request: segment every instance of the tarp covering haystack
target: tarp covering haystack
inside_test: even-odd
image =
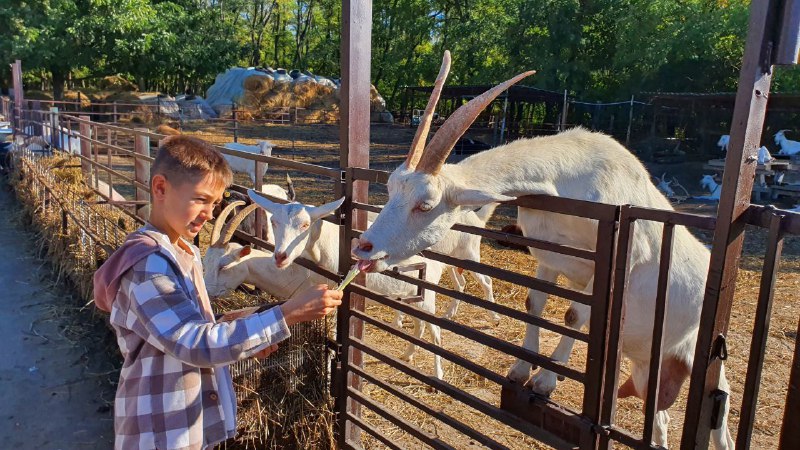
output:
[[[339,94],[340,84],[338,80],[316,75],[310,72],[294,70],[288,72],[284,69],[256,68],[231,68],[217,76],[215,82],[207,91],[207,100],[211,107],[220,115],[228,115],[234,104],[239,111],[244,111],[245,118],[252,117],[258,119],[274,119],[282,113],[289,112],[296,115],[298,122],[307,123],[336,123],[339,118]],[[392,122],[393,118],[386,110],[386,103],[373,85],[371,89],[371,108],[373,121]]]

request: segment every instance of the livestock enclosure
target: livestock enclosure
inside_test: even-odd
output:
[[[674,235],[676,227],[686,227],[711,244],[711,258],[693,370],[679,402],[684,417],[673,417],[671,447],[707,448],[711,430],[718,427],[724,407],[731,407],[730,425],[738,447],[800,448],[800,346],[797,302],[797,254],[788,259],[781,254],[786,242],[795,253],[800,232],[800,214],[750,204],[755,155],[761,135],[773,64],[796,64],[800,23],[799,2],[776,1],[752,2],[747,46],[741,74],[720,206],[716,217],[628,205],[612,205],[541,195],[521,197],[504,205],[505,209],[520,207],[594,220],[598,223],[595,251],[503,233],[495,227],[453,226],[456,231],[592,261],[594,280],[591,290],[535,278],[531,258],[512,257],[485,244],[482,249],[491,256],[480,263],[426,250],[423,257],[493,278],[501,295],[496,303],[487,302],[471,288],[462,292],[447,284],[424,281],[415,271],[386,271],[385,275],[438,293],[437,309],[443,310],[445,298],[462,300],[468,308],[450,320],[415,308],[416,298],[397,299],[366,288],[363,278],[348,286],[333,330],[320,325],[296,333],[310,339],[291,343],[273,364],[236,369],[261,383],[250,391],[263,404],[287,405],[276,401],[283,393],[268,390],[270,369],[279,364],[308,368],[286,383],[289,390],[301,385],[329,390],[330,396],[315,391],[313,410],[321,417],[313,447],[362,448],[540,448],[663,448],[652,444],[670,270]],[[19,149],[13,152],[18,183],[34,183],[33,200],[44,212],[62,218],[62,232],[95,263],[118,245],[126,230],[141,222],[142,208],[149,200],[149,172],[154,144],[164,137],[149,131],[93,121],[90,117],[54,109],[44,113],[26,106],[19,94],[14,102],[3,98],[3,113],[11,118]],[[351,264],[350,242],[367,228],[366,212],[379,212],[386,198],[387,171],[370,169],[369,82],[371,3],[365,0],[343,2],[342,100],[339,147],[337,164],[321,165],[282,157],[285,149],[276,148],[273,157],[220,148],[220,152],[246,159],[257,169],[269,164],[268,180],[281,179],[272,173],[276,167],[301,179],[298,193],[317,202],[346,198],[337,215],[325,219],[339,227],[340,274],[301,258],[298,263],[336,283]],[[617,387],[627,368],[621,354],[630,246],[637,222],[661,223],[660,265],[648,382],[644,405],[617,398]],[[527,314],[520,308],[528,288],[592,307],[587,331],[571,328],[550,319]],[[564,380],[550,399],[509,380],[504,373],[515,357],[557,374]],[[519,345],[521,331],[527,323],[549,331],[545,346],[551,348],[559,336],[576,340],[576,354],[565,362]],[[785,367],[776,377],[768,364],[776,305],[787,306],[793,336],[781,361]],[[446,330],[440,346],[388,324],[393,310]],[[751,285],[741,281],[745,232],[760,241]],[[275,250],[260,226],[265,217],[259,212],[253,235],[237,230],[236,238],[257,248]],[[72,168],[71,178],[94,189],[90,194],[69,192],[56,169]],[[57,151],[58,165],[48,151],[35,152],[25,148],[31,135],[43,136]],[[727,362],[734,392],[728,396],[716,386],[722,360]],[[441,355],[448,367],[443,380],[431,375],[431,354]],[[399,349],[410,342],[426,351],[413,361],[401,360]],[[781,429],[768,432],[755,424],[767,408],[772,427],[781,422]],[[502,316],[496,329],[476,319],[492,312]],[[744,289],[753,299],[750,309],[741,309],[742,297],[733,298]],[[129,198],[125,201],[113,200],[100,181]],[[783,265],[789,270],[789,285],[783,287],[777,277]],[[270,419],[257,407],[254,421]],[[268,422],[255,433],[280,428]],[[234,184],[230,190],[244,192],[249,186]],[[266,298],[249,296],[247,302],[264,302]],[[229,300],[221,299],[218,308],[227,309]],[[299,447],[301,436],[289,434]],[[563,305],[548,312],[564,313]],[[745,315],[735,322],[732,313]],[[329,440],[320,428],[330,429]],[[290,445],[269,440],[272,446]]]

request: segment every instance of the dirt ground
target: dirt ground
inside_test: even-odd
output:
[[[788,236],[785,243],[772,311],[770,332],[753,436],[753,448],[776,448],[792,355],[797,335],[797,322],[800,315],[800,237]],[[766,231],[748,228],[728,341],[730,356],[726,366],[732,388],[730,426],[735,436],[738,421],[764,252]],[[382,378],[401,390],[479,430],[486,431],[501,444],[513,448],[546,448],[534,440],[436,391],[430,390],[422,383],[370,358],[366,358],[366,370]],[[268,139],[278,146],[273,156],[338,168],[338,127],[328,125],[306,126],[272,126],[242,127],[240,142],[253,143],[258,139]],[[373,385],[365,385],[365,392],[391,409],[399,416],[458,448],[472,448],[478,446],[459,432],[431,418]],[[376,126],[372,128],[371,167],[390,170],[402,161],[413,136],[413,129],[399,126]],[[443,347],[504,376],[513,361],[512,357],[444,330]],[[497,327],[488,323],[483,308],[463,304],[455,321],[511,343],[521,344],[525,327],[519,321],[504,317]],[[455,364],[444,361],[445,381],[491,404],[499,405],[499,386]],[[530,255],[483,240],[482,261],[529,276],[535,274],[536,262]],[[319,177],[288,170],[294,180],[300,201],[314,205],[333,200],[332,181]],[[702,172],[702,161],[664,166],[649,166],[654,176],[666,172],[677,177],[693,196],[701,194],[698,183]],[[624,398],[620,401],[615,423],[636,433],[642,430],[642,401]],[[405,347],[404,341],[367,325],[365,340],[383,353],[398,357]],[[526,289],[495,279],[494,292],[498,303],[520,310],[524,309]],[[369,412],[365,412],[365,418],[393,440],[410,448],[425,447],[397,427]],[[566,381],[560,384],[552,398],[572,409],[580,410],[583,387],[576,382]],[[670,446],[678,446],[685,410],[687,385],[670,412]],[[183,130],[219,144],[232,141],[230,134],[225,130],[189,125]],[[568,304],[562,299],[551,298],[543,317],[561,324]],[[693,202],[677,205],[676,209],[701,214],[715,214],[715,204]],[[514,208],[500,208],[488,227],[497,229],[514,220]],[[586,346],[578,342],[568,365],[582,372],[585,368]],[[424,373],[432,373],[432,354],[420,350],[412,364]],[[542,353],[549,354],[555,347],[560,335],[542,331]],[[264,182],[282,184],[287,170],[270,166]],[[373,183],[370,187],[370,203],[379,204],[386,201],[385,188]],[[367,312],[389,323],[393,314],[387,307],[370,307]],[[482,295],[476,283],[468,276],[468,293]],[[437,311],[444,311],[451,300],[438,296]],[[696,235],[706,244],[710,243],[711,233],[697,231]],[[236,183],[248,185],[252,183],[243,174],[237,174]],[[367,448],[381,448],[376,441],[366,438]],[[442,284],[452,286],[446,276]],[[628,369],[623,363],[623,380]],[[461,158],[453,154],[452,162]],[[788,199],[781,206],[790,206]]]
[[[0,187],[0,282],[4,294],[0,296],[3,312],[0,316],[0,333],[4,338],[4,345],[0,347],[0,422],[0,447],[7,449],[107,449],[113,447],[113,417],[112,404],[115,388],[111,381],[117,375],[110,358],[103,348],[108,331],[94,327],[75,299],[58,286],[44,263],[35,256],[35,243],[14,223],[16,202],[3,183]]]

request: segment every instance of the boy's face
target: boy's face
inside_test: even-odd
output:
[[[160,226],[166,228],[165,232],[174,240],[179,236],[191,241],[199,233],[205,222],[213,218],[213,209],[221,200],[225,187],[210,174],[197,181],[189,180],[181,182],[172,183],[162,175],[154,175],[153,180],[154,206],[153,211],[160,209],[159,214],[161,222]]]

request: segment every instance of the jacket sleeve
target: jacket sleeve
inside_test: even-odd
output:
[[[228,322],[214,323],[205,319],[196,303],[183,288],[171,264],[160,254],[152,254],[133,269],[137,271],[128,290],[130,314],[137,318],[141,326],[132,326],[132,330],[153,346],[187,364],[199,367],[211,367],[225,365],[246,358],[271,345],[287,339],[291,334],[279,307]]]

